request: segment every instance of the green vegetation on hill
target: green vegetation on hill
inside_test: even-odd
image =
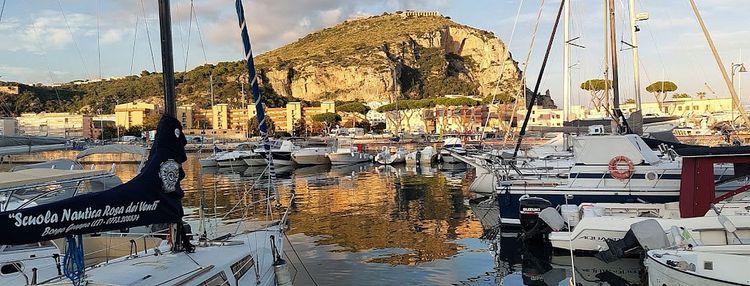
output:
[[[403,42],[409,40],[411,35],[434,31],[448,26],[457,27],[462,26],[447,18],[438,16],[403,17],[399,14],[387,14],[355,20],[349,20],[337,25],[308,35],[295,42],[264,54],[258,57],[258,64],[287,64],[291,63],[298,64],[305,61],[315,61],[319,62],[345,60],[350,57],[355,57],[359,54],[370,52],[380,52],[385,42]]]
[[[385,13],[384,15],[346,21],[337,25],[308,35],[292,43],[256,57],[261,93],[268,107],[280,107],[291,101],[302,101],[305,106],[315,105],[319,101],[340,99],[342,94],[352,90],[333,86],[319,94],[318,98],[309,98],[305,101],[292,97],[290,83],[302,76],[299,71],[304,67],[306,72],[322,70],[331,65],[343,67],[352,66],[372,67],[378,72],[389,73],[397,64],[399,68],[400,98],[413,99],[433,98],[450,94],[479,95],[477,82],[471,76],[479,67],[471,58],[449,53],[442,48],[420,46],[413,37],[423,37],[441,36],[436,32],[449,27],[466,27],[441,16],[407,16]],[[162,74],[144,71],[139,75],[133,75],[122,78],[79,84],[70,83],[59,86],[23,86],[21,95],[0,94],[0,115],[17,115],[23,112],[58,111],[78,112],[87,114],[112,113],[116,104],[139,100],[161,105],[162,91]],[[228,103],[233,108],[240,108],[252,102],[244,61],[201,65],[189,71],[175,73],[178,104],[192,104],[200,108],[209,108],[212,102],[210,78],[213,78],[213,103]],[[287,83],[281,83],[279,78],[268,79],[270,71],[286,71]],[[481,37],[494,37],[490,32],[473,29]]]

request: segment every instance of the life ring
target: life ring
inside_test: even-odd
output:
[[[609,172],[611,173],[612,177],[620,180],[624,180],[630,178],[634,171],[634,166],[633,161],[629,158],[625,156],[620,155],[613,158],[609,161]],[[627,164],[627,169],[624,170],[619,168],[618,167],[621,162]]]

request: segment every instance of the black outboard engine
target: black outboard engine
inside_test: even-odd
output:
[[[546,208],[553,206],[548,200],[537,197],[522,197],[519,201],[519,214],[521,227],[525,239],[537,237],[541,235],[545,236],[550,232],[548,225],[539,217],[539,213]]]

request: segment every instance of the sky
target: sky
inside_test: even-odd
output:
[[[161,67],[156,0],[0,0],[5,4],[0,19],[0,80],[49,84],[81,79],[96,79],[138,74],[143,70],[160,71]],[[553,0],[243,0],[254,52],[257,55],[292,42],[307,34],[360,15],[374,15],[408,9],[438,11],[459,23],[492,32],[508,45],[514,59],[522,64],[521,68],[527,70],[527,84],[531,89],[536,82],[545,50],[560,2]],[[687,0],[635,0],[636,12],[648,12],[649,20],[639,22],[640,75],[643,101],[653,101],[653,96],[645,92],[645,86],[656,80],[669,80],[678,84],[678,92],[693,94],[703,91],[710,97],[729,97],[728,89]],[[239,60],[243,57],[233,0],[171,0],[175,70],[184,71],[205,63]],[[577,87],[585,80],[602,77],[603,67],[604,21],[603,0],[572,0],[571,5],[571,38],[578,38],[573,42],[586,48],[572,48],[571,64],[572,104],[588,104],[590,95]],[[750,64],[750,7],[745,0],[695,0],[719,51],[725,67],[741,62],[743,48]],[[563,36],[561,22],[540,87],[542,92],[549,89],[557,105],[562,106],[563,66]],[[619,43],[618,51],[621,96],[623,100],[634,97],[633,56],[627,45]],[[615,0],[617,18],[616,33],[618,41],[631,43],[628,8],[629,0]],[[750,77],[740,94],[743,102],[750,103]],[[739,72],[735,77],[737,86],[747,76]],[[528,66],[522,65],[530,51]]]

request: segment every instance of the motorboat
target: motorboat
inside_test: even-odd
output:
[[[233,151],[226,152],[216,157],[215,160],[219,167],[237,167],[246,166],[245,159],[251,157],[255,155],[253,149],[255,145],[250,143],[239,144]]]
[[[418,150],[410,153],[406,155],[406,165],[416,165],[420,164],[424,165],[428,165],[432,163],[433,159],[437,154],[432,146],[425,146],[422,150]]]
[[[274,164],[277,165],[290,166],[296,164],[292,158],[292,153],[300,149],[300,147],[296,145],[290,140],[270,140],[268,144],[270,148],[270,153],[273,159]],[[267,152],[264,148],[263,144],[259,144],[259,145],[254,151],[257,157],[257,154],[263,155]],[[264,165],[267,163],[264,158]],[[254,159],[256,157],[251,157]]]
[[[370,154],[363,152],[359,146],[355,148],[352,144],[351,139],[347,138],[337,138],[337,146],[336,150],[325,155],[330,159],[332,165],[352,165],[365,162],[369,162],[373,160],[373,158]]]
[[[218,167],[218,162],[215,160],[228,152],[224,151],[223,151],[219,149],[216,145],[214,145],[212,154],[206,157],[202,158],[199,159],[199,163],[201,167]]]
[[[586,251],[598,251],[610,249],[613,241],[625,241],[630,231],[635,229],[636,225],[648,221],[655,226],[656,232],[666,232],[674,226],[689,232],[702,241],[704,245],[718,245],[731,244],[733,240],[750,239],[750,198],[744,193],[749,189],[747,169],[750,164],[750,147],[719,147],[717,148],[697,148],[679,151],[683,156],[682,163],[684,167],[679,192],[679,202],[660,204],[633,203],[613,204],[601,203],[587,204],[586,209],[568,205],[561,205],[561,217],[557,219],[549,217],[556,213],[553,209],[542,211],[539,215],[546,221],[562,221],[568,231],[557,231],[549,234],[549,239],[556,248]],[[727,163],[732,161],[738,172],[734,177],[717,182],[712,179],[715,166]],[[735,236],[731,235],[723,230],[722,225],[727,221],[732,222]],[[721,190],[723,185],[736,186],[717,197],[716,190]],[[551,227],[556,230],[561,227]]]
[[[579,205],[583,203],[623,203],[634,202],[665,203],[678,201],[684,163],[680,155],[661,157],[645,143],[641,137],[633,134],[625,135],[592,135],[573,137],[573,155],[574,163],[567,173],[557,177],[531,178],[527,177],[515,178],[511,175],[516,171],[511,169],[507,173],[497,174],[493,172],[479,173],[477,179],[492,187],[482,191],[496,194],[500,205],[503,224],[520,225],[519,214],[521,197],[526,195],[544,199],[552,206],[567,204]],[[733,165],[718,164],[711,170],[715,181],[725,180],[734,176]],[[738,185],[727,184],[719,187],[718,191],[727,191],[735,189]],[[675,150],[669,150],[670,154]]]
[[[651,250],[647,252],[644,264],[647,268],[649,285],[750,285],[750,275],[741,270],[750,262],[750,245],[728,245],[730,246],[711,247],[707,248],[701,247]]]
[[[328,145],[327,143],[322,142],[320,143],[310,143],[304,148],[292,152],[291,156],[295,163],[299,165],[325,165],[331,163],[330,159],[325,155],[333,151],[333,147]]]
[[[385,146],[382,151],[377,154],[374,159],[376,163],[384,165],[389,165],[396,164],[405,163],[407,152],[402,148],[398,148],[392,152],[389,147]]]
[[[451,154],[465,155],[466,151],[464,148],[463,143],[460,138],[454,137],[449,137],[444,139],[442,148],[438,154],[439,158],[437,159],[445,163],[450,163],[448,164],[457,163],[462,163],[464,162],[455,157]]]

